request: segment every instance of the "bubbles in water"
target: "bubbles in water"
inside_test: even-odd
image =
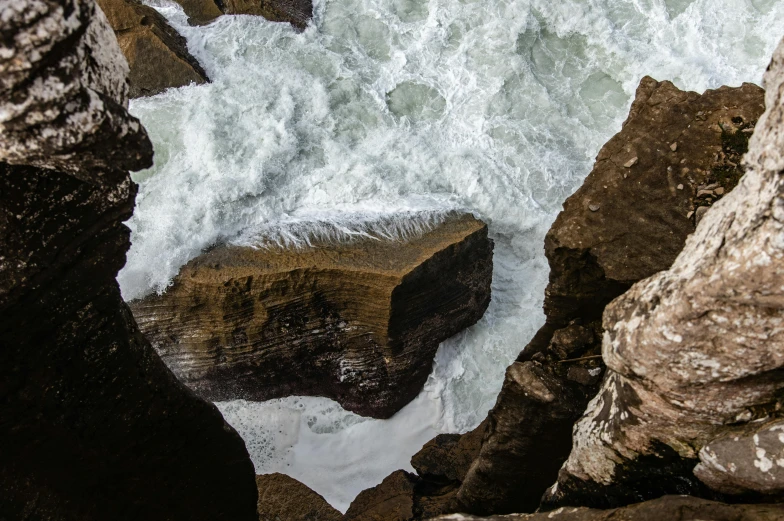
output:
[[[541,241],[562,203],[588,173],[598,149],[620,127],[641,77],[647,74],[696,91],[760,79],[779,36],[784,0],[491,0],[318,0],[314,23],[304,33],[252,16],[226,16],[205,27],[190,27],[178,6],[159,0],[155,4],[181,33],[212,79],[211,84],[175,89],[154,97],[131,101],[131,110],[147,127],[156,149],[155,167],[133,176],[141,184],[135,215],[129,222],[133,244],[118,280],[127,299],[164,289],[182,265],[214,242],[299,245],[313,239],[341,241],[363,234],[400,237],[421,232],[451,210],[469,210],[485,220],[496,243],[492,303],[480,323],[441,345],[424,392],[390,421],[360,419],[322,398],[294,398],[262,404],[238,402],[219,405],[225,416],[244,435],[258,472],[282,471],[300,479],[343,510],[359,490],[372,486],[396,468],[408,468],[409,457],[437,432],[470,430],[493,404],[505,370],[542,322],[541,301],[548,274]]]

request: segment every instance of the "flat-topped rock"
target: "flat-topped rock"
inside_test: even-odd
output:
[[[299,481],[286,475],[278,473],[255,476],[258,489],[258,508],[259,521],[341,521],[343,515],[329,504],[323,497]]]
[[[130,304],[141,328],[173,372],[201,396],[211,400],[262,400],[293,395],[328,396],[358,414],[383,418],[391,416],[419,393],[428,375],[439,343],[478,321],[489,304],[493,246],[485,224],[469,215],[456,215],[422,235],[404,242],[368,239],[346,244],[328,244],[300,249],[262,249],[234,246],[219,246],[186,264],[165,294],[151,296]]]

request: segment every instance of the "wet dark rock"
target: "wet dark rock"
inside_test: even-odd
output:
[[[169,88],[180,87],[191,84],[202,84],[208,81],[207,75],[201,66],[188,50],[185,38],[169,25],[165,18],[154,9],[144,5],[138,0],[96,0],[106,15],[115,33],[123,53],[130,67],[129,79],[131,97],[149,96],[160,93]]]
[[[121,296],[115,277],[130,245],[130,230],[123,224],[131,215],[137,190],[126,169],[150,165],[153,150],[142,127],[125,110],[127,88],[123,58],[106,20],[91,1],[14,1],[14,8],[4,9],[4,37],[11,43],[12,60],[0,62],[0,103],[4,114],[16,113],[17,119],[3,121],[2,157],[16,164],[0,163],[0,448],[0,517],[4,520],[52,521],[159,520],[249,521],[257,519],[254,470],[242,440],[213,405],[201,400],[176,380],[141,334]],[[15,96],[25,96],[26,106],[15,103]]]
[[[176,375],[200,395],[211,400],[247,399],[261,400],[294,395],[327,396],[356,413],[386,419],[412,400],[421,390],[429,374],[439,343],[478,321],[489,304],[492,273],[492,241],[487,238],[487,226],[469,215],[454,215],[421,236],[404,241],[366,239],[347,244],[324,244],[298,249],[267,249],[221,245],[186,264],[165,294],[151,296],[130,304],[143,332]]]
[[[343,515],[335,509],[321,496],[300,482],[284,474],[274,473],[255,477],[258,489],[258,521],[339,521],[343,520]]]
[[[417,479],[415,475],[399,470],[384,479],[381,484],[360,493],[351,504],[344,517],[344,521],[408,521],[414,518],[414,490]]]

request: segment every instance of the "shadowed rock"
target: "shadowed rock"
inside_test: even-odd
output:
[[[343,517],[341,513],[328,504],[324,498],[300,482],[284,474],[274,473],[255,477],[259,494],[258,503],[259,521],[341,521]]]
[[[0,113],[16,117],[3,120],[2,157],[17,164],[0,163],[0,474],[0,517],[4,520],[50,521],[201,520],[250,521],[256,519],[256,492],[253,467],[243,443],[214,406],[203,401],[176,380],[138,330],[115,279],[130,245],[130,231],[122,224],[132,213],[137,188],[125,169],[150,166],[153,151],[142,126],[125,111],[127,88],[125,63],[107,21],[92,1],[15,1],[2,7],[7,51],[0,62]],[[64,167],[66,172],[24,164]]]
[[[439,343],[478,321],[489,304],[492,272],[492,242],[488,239],[486,225],[468,215],[453,216],[430,231],[405,242],[367,239],[348,244],[324,245],[299,249],[258,249],[234,246],[220,246],[186,264],[165,294],[151,296],[131,303],[132,310],[146,336],[176,375],[200,395],[211,400],[247,399],[262,400],[291,395],[311,395],[332,397],[346,409],[365,415],[383,418],[390,417],[418,394],[427,378]]]
[[[208,81],[207,75],[196,59],[188,52],[186,40],[168,24],[165,18],[154,9],[144,5],[137,0],[97,0],[114,30],[121,49],[129,65],[130,97],[148,96],[160,93],[169,88],[195,84],[202,84]]]

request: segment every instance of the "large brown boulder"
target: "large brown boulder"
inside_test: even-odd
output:
[[[767,465],[768,451],[779,445],[776,433],[756,432],[760,445],[741,451],[721,440],[727,435],[745,437],[784,410],[784,223],[784,126],[784,45],[782,41],[765,76],[767,110],[756,126],[744,159],[748,170],[734,190],[708,210],[670,269],[639,282],[605,309],[602,354],[609,370],[600,391],[575,426],[573,447],[556,483],[544,498],[545,509],[565,505],[616,506],[670,492],[704,493],[706,486],[752,493],[782,490],[784,474],[767,472],[767,476],[753,475],[745,465]],[[705,469],[703,485],[692,470],[701,459]]]
[[[486,225],[469,215],[455,215],[419,237],[405,241],[366,239],[347,244],[325,244],[299,249],[267,249],[233,246],[219,246],[186,264],[164,295],[153,295],[130,304],[143,332],[177,376],[200,395],[211,400],[247,399],[260,401],[289,395],[311,395],[332,397],[348,410],[382,419],[391,416],[422,390],[439,343],[478,321],[489,304],[492,272],[492,241],[488,238]]]
[[[25,74],[13,75],[4,61],[0,82],[14,87],[0,92],[1,113],[20,109],[13,92],[30,95],[27,108],[14,123],[13,161],[40,164],[64,165],[68,172],[0,162],[0,452],[0,518],[8,521],[201,520],[249,521],[257,519],[254,469],[242,441],[213,405],[201,400],[176,380],[138,330],[115,279],[130,245],[130,231],[122,223],[131,216],[137,188],[124,168],[149,166],[152,150],[142,126],[125,111],[125,80],[122,56],[108,24],[91,0],[55,1],[16,1],[11,9],[4,10],[4,32],[16,65],[28,64]],[[94,119],[74,119],[69,129],[61,128],[63,114],[91,114]],[[42,85],[54,86],[45,102],[36,90]],[[64,141],[45,140],[64,132],[73,140],[63,147]],[[82,94],[93,100],[93,105],[79,105]],[[83,68],[78,74],[70,66],[79,62]],[[117,158],[117,168],[106,167]]]
[[[545,251],[551,270],[544,304],[547,322],[508,371],[533,377],[505,379],[479,456],[464,480],[457,497],[463,509],[477,513],[531,512],[537,508],[541,495],[553,481],[571,449],[571,428],[597,390],[604,369],[600,354],[602,331],[600,317],[605,306],[636,282],[670,266],[695,226],[697,205],[708,206],[731,191],[742,173],[737,163],[746,146],[751,130],[763,111],[763,90],[748,83],[739,88],[724,87],[701,94],[681,91],[669,82],[659,82],[647,77],[642,80],[624,127],[600,151],[593,169],[581,187],[568,200],[545,238]],[[533,413],[540,396],[549,398],[542,412]]]
[[[772,521],[784,518],[784,505],[756,504],[726,504],[685,496],[667,496],[662,498],[612,510],[599,510],[587,508],[576,508],[566,507],[552,512],[504,516],[476,517],[459,514],[435,518],[431,521],[641,521]]]
[[[130,67],[130,97],[148,96],[160,93],[169,88],[195,84],[202,84],[209,81],[205,72],[201,66],[188,50],[186,39],[170,26],[164,17],[154,9],[144,5],[138,0],[97,0],[114,30],[121,49]]]
[[[335,509],[321,496],[300,482],[284,474],[274,473],[255,477],[258,489],[258,507],[259,521],[342,521],[343,515]]]

